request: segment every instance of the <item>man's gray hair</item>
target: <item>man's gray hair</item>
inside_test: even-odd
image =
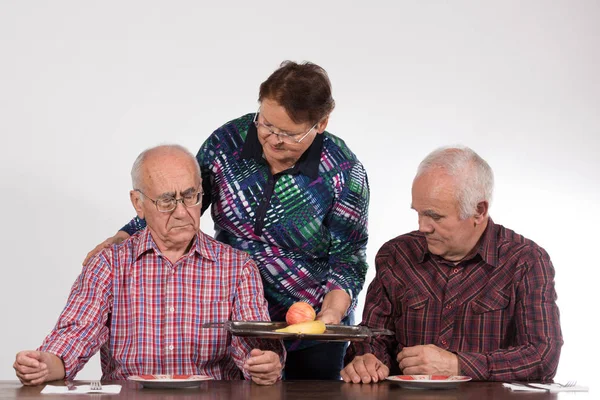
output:
[[[143,178],[142,174],[144,162],[150,153],[159,150],[180,152],[192,159],[196,169],[198,180],[200,181],[201,177],[200,168],[198,163],[194,155],[189,150],[182,146],[177,144],[165,144],[146,149],[138,155],[132,167],[131,174],[133,189],[140,189],[142,184]]]
[[[474,214],[478,203],[482,201],[486,201],[491,204],[493,192],[494,180],[493,172],[488,163],[470,148],[463,146],[451,146],[437,149],[428,155],[419,165],[415,179],[430,170],[438,168],[443,170],[450,176],[456,178],[456,197],[459,204],[460,212],[460,218],[464,219],[468,218]]]

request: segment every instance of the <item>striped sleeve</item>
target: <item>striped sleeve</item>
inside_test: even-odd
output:
[[[119,230],[126,232],[131,236],[137,232],[145,228],[146,227],[146,223],[145,219],[142,219],[136,216],[128,223]]]
[[[267,303],[263,294],[263,288],[260,274],[256,265],[249,256],[245,255],[245,261],[243,266],[240,280],[237,289],[232,314],[232,320],[243,321],[270,321]],[[232,339],[232,356],[238,368],[242,371],[246,379],[250,379],[250,375],[244,370],[243,366],[252,349],[256,348],[265,351],[272,351],[279,355],[281,364],[284,365],[285,359],[285,352],[282,341],[233,336]]]
[[[328,291],[339,289],[345,290],[350,296],[352,300],[352,305],[349,309],[355,309],[357,297],[363,286],[368,266],[366,259],[366,247],[368,239],[368,231],[367,227],[369,198],[369,186],[366,172],[360,162],[356,162],[345,174],[339,174],[343,177],[337,182],[336,200],[326,221],[330,231],[331,238],[329,259],[330,273],[326,284]]]
[[[51,353],[62,359],[65,369],[65,379],[73,379],[77,373],[108,339],[109,335],[109,330],[106,324],[111,308],[112,300],[112,274],[103,252],[91,259],[73,285],[66,305],[60,316],[56,325],[44,341],[38,350]]]
[[[394,302],[386,287],[386,282],[390,282],[389,272],[387,245],[384,245],[377,255],[377,260],[376,264],[377,268],[376,275],[367,290],[363,319],[361,324],[372,329],[382,329],[395,330],[394,319]],[[393,336],[374,336],[362,342],[352,342],[346,354],[345,360],[345,364],[349,364],[355,356],[363,355],[369,353],[373,354],[389,368],[393,371],[395,364],[395,350],[397,347],[397,339]]]

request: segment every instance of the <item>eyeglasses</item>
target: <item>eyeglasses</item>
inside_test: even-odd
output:
[[[297,144],[301,142],[306,138],[313,129],[315,129],[318,124],[318,122],[305,133],[293,134],[282,132],[277,133],[270,127],[261,122],[258,121],[258,116],[260,111],[260,107],[256,113],[253,121],[258,131],[262,130],[263,134],[275,135],[284,142],[291,144]],[[301,138],[297,139],[298,136],[301,136]]]
[[[201,203],[203,191],[195,191],[192,193],[187,193],[179,199],[173,198],[162,198],[155,200],[148,196],[138,189],[133,189],[140,193],[154,203],[158,211],[164,213],[171,212],[176,209],[178,203],[181,202],[185,206],[189,208],[199,205]]]

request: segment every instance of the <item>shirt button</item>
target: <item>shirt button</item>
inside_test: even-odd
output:
[[[176,311],[175,310],[175,308],[174,307],[170,307],[169,311],[172,312]]]
[[[448,343],[447,342],[445,339],[442,339],[441,342],[442,345],[447,346]]]
[[[171,345],[167,348],[171,351],[175,348],[173,347],[175,346]]]
[[[452,309],[452,305],[450,304],[449,303],[446,307],[446,309]]]
[[[454,273],[458,273],[459,271],[458,267],[457,269],[456,267],[453,271]]]

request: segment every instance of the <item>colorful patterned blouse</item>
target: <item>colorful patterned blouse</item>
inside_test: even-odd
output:
[[[290,305],[299,300],[310,302],[318,312],[326,292],[336,289],[345,290],[352,298],[351,312],[356,305],[358,294],[362,288],[368,266],[366,262],[367,222],[369,191],[367,176],[362,165],[341,139],[327,132],[317,135],[312,144],[293,167],[273,176],[262,155],[262,150],[253,121],[254,114],[247,114],[220,127],[203,144],[197,156],[202,172],[204,193],[203,209],[210,205],[217,239],[250,254],[259,267],[272,320],[283,320]],[[131,234],[144,226],[144,222],[136,218],[122,229]]]

